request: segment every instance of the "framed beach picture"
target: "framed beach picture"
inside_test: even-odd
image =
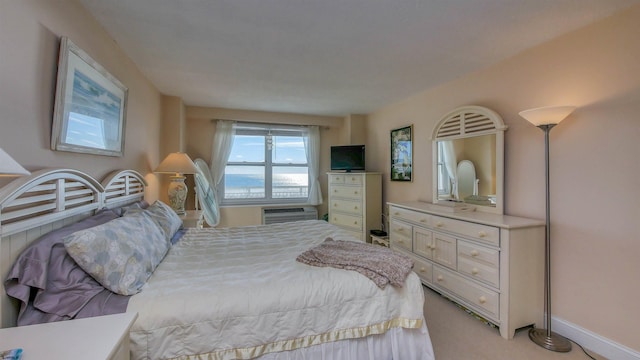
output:
[[[51,141],[51,149],[59,151],[66,151],[111,156],[124,156],[125,120],[128,89],[105,69],[81,49],[64,36],[61,40]]]
[[[391,181],[412,181],[412,125],[401,128],[392,130],[391,131]]]

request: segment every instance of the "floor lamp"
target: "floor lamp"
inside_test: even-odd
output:
[[[572,106],[554,106],[552,107],[545,107],[526,110],[519,113],[523,118],[544,131],[545,137],[545,178],[546,200],[546,225],[545,248],[545,280],[544,284],[545,294],[544,308],[545,314],[545,329],[533,328],[529,331],[529,338],[535,343],[548,350],[559,352],[567,352],[571,351],[571,342],[566,338],[551,331],[551,303],[550,262],[550,202],[549,179],[549,133],[552,128],[568,116],[576,108]]]

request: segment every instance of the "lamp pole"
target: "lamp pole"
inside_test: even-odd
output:
[[[566,338],[551,331],[551,275],[550,242],[550,189],[549,154],[549,136],[550,130],[557,124],[544,124],[537,126],[544,131],[545,157],[545,180],[546,202],[546,222],[545,245],[545,286],[544,290],[545,296],[544,302],[545,320],[545,329],[540,329],[532,328],[529,332],[529,336],[531,340],[540,346],[552,351],[561,352],[567,352],[571,351],[571,342]]]

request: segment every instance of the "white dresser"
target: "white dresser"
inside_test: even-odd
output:
[[[371,229],[381,229],[382,203],[382,194],[381,173],[363,172],[343,173],[332,172],[328,174],[329,192],[329,222],[347,230],[354,236],[365,242],[370,242],[369,234]]]
[[[448,208],[423,202],[389,203],[390,229],[389,239],[391,248],[413,257],[415,271],[425,285],[443,294],[499,326],[501,336],[508,339],[512,338],[516,329],[528,325],[535,324],[539,327],[543,325],[544,307],[544,247],[545,225],[544,221],[511,216],[479,212],[453,212]]]

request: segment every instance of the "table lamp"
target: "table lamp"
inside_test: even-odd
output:
[[[196,168],[191,158],[186,153],[178,152],[174,152],[167,156],[153,172],[162,173],[175,174],[170,177],[171,181],[169,185],[168,194],[170,205],[178,215],[182,215],[186,214],[184,206],[188,191],[187,187],[184,181],[185,177],[184,174],[195,174]]]

